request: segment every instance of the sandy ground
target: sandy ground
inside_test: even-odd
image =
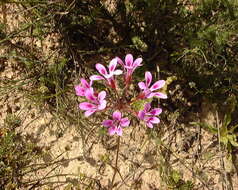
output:
[[[49,187],[52,189],[65,189],[63,188],[74,186],[72,189],[85,189],[85,184],[91,184],[93,189],[106,189],[112,178],[114,170],[117,143],[116,142],[116,137],[111,137],[107,135],[102,136],[97,132],[102,126],[98,124],[98,121],[85,121],[80,112],[76,116],[79,120],[78,124],[72,124],[66,121],[64,122],[56,115],[49,112],[46,105],[41,107],[28,99],[24,95],[19,89],[13,89],[5,92],[1,95],[0,106],[0,116],[1,126],[8,113],[17,115],[21,118],[22,122],[21,126],[17,129],[22,135],[44,149],[42,159],[34,161],[34,167],[42,166],[42,168],[25,176],[25,181],[31,181],[31,185],[32,189],[42,189]],[[161,128],[163,132],[161,137],[151,138],[145,126],[135,124],[124,130],[124,134],[121,139],[121,143],[118,163],[120,174],[118,173],[115,180],[115,189],[120,189],[167,190],[174,184],[169,184],[172,170],[173,175],[180,175],[179,180],[184,181],[191,181],[194,185],[194,189],[204,189],[219,190],[226,189],[226,185],[230,182],[224,181],[224,170],[228,172],[233,182],[233,190],[238,189],[237,178],[234,169],[225,155],[225,152],[220,151],[218,145],[214,146],[214,141],[216,141],[216,137],[201,129],[190,126],[184,126],[175,121],[170,126],[162,122],[154,128]],[[4,62],[5,68],[0,72],[1,88],[4,84],[4,81],[20,79],[22,76],[16,62],[10,59]],[[49,50],[51,46],[55,46],[57,39],[49,35],[43,42],[36,41],[32,42],[46,55],[49,54]],[[204,103],[202,111],[197,119],[213,124],[215,123],[215,116],[214,111]],[[15,13],[7,12],[5,22],[10,22],[8,30],[13,30],[17,25],[19,17],[14,21],[14,17]],[[86,135],[82,135],[80,129],[90,127],[90,131]],[[6,53],[7,49],[2,49],[1,53]],[[222,166],[222,159],[224,160],[226,166]],[[29,86],[23,86],[23,88],[29,88]]]

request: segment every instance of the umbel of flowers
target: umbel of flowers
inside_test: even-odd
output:
[[[84,115],[88,117],[98,112],[110,113],[109,118],[102,121],[102,125],[108,128],[108,132],[111,136],[115,134],[121,136],[122,134],[122,129],[130,125],[130,118],[135,117],[145,123],[147,127],[152,128],[154,124],[160,123],[160,119],[157,117],[162,113],[162,108],[151,108],[151,102],[154,97],[164,99],[168,96],[159,91],[165,84],[165,80],[159,80],[152,83],[152,75],[149,71],[145,72],[145,80],[140,82],[132,88],[131,87],[133,79],[132,75],[136,69],[142,65],[142,58],[138,58],[134,60],[132,54],[127,54],[124,61],[117,57],[111,60],[107,67],[101,64],[96,64],[97,75],[92,75],[89,79],[89,81],[81,77],[81,83],[75,86],[76,95],[84,97],[86,101],[79,104],[79,108],[84,111]],[[100,91],[92,87],[96,80],[104,84],[105,90]],[[142,110],[137,110],[134,105],[138,102],[144,102]]]

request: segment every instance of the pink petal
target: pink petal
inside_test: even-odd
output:
[[[107,78],[105,79],[109,79],[112,78],[114,73],[112,72],[111,72],[103,77]]]
[[[120,127],[118,127],[116,131],[117,135],[122,136],[122,128]]]
[[[150,98],[154,97],[155,93],[153,93],[149,91],[148,92],[146,95],[146,98]]]
[[[152,109],[149,113],[149,114],[154,115],[158,115],[162,113],[162,109],[160,108],[156,108]]]
[[[81,78],[81,81],[80,79],[82,86],[82,87],[86,88],[90,88],[91,85],[83,78]]]
[[[79,85],[75,86],[76,95],[79,96],[85,96],[85,88],[84,88]]]
[[[116,57],[119,64],[123,66],[124,66],[124,62],[118,57]]]
[[[100,110],[102,110],[106,108],[106,102],[107,104],[106,100],[102,100],[101,102],[100,100],[100,104],[97,109]]]
[[[139,111],[138,114],[138,118],[142,120],[144,120],[145,114],[145,112],[143,111]]]
[[[101,79],[105,80],[104,79],[102,76],[96,75],[92,75],[90,78],[91,81],[98,80],[103,80]]]
[[[108,127],[112,127],[113,125],[113,120],[104,120],[102,123],[103,126]]]
[[[133,68],[135,68],[139,66],[141,66],[142,58],[138,58],[134,61],[133,66]]]
[[[124,127],[129,126],[130,122],[130,120],[126,117],[127,118],[122,118],[120,122],[120,126]]]
[[[94,92],[92,88],[87,90],[86,89],[85,96],[88,100],[95,101],[97,100],[95,96],[94,97]]]
[[[155,92],[157,93],[154,93],[154,97],[155,96],[162,99],[167,99],[167,95],[159,92]]]
[[[96,108],[96,106],[94,104],[86,102],[81,103],[79,104],[79,108],[82,110],[91,110]]]
[[[147,88],[144,82],[139,82],[138,84],[139,88],[143,90]]]
[[[152,76],[150,72],[147,71],[145,74],[146,86],[149,87],[149,85],[150,85],[152,80]]]
[[[117,129],[115,126],[114,127],[110,127],[108,131],[110,135],[114,135],[116,133]]]
[[[93,114],[96,110],[88,110],[84,113],[85,117],[88,117]]]
[[[152,128],[153,128],[153,124],[149,122],[146,123],[147,127]]]
[[[164,80],[160,80],[156,82],[151,86],[150,90],[153,91],[161,88],[165,85],[165,81]]]
[[[133,69],[133,65],[129,65],[131,66],[125,66],[126,69],[132,71]]]
[[[120,75],[124,72],[123,71],[118,69],[119,70],[116,70],[112,73],[115,75]]]
[[[125,65],[128,66],[132,66],[133,62],[133,56],[131,54],[127,54],[125,58]]]
[[[151,109],[151,105],[152,104],[149,103],[145,104],[144,109],[145,112],[147,112]]]
[[[93,80],[90,80],[89,85],[91,87],[93,83]]]
[[[151,117],[149,120],[150,123],[154,123],[155,124],[160,123],[160,119],[156,117]]]
[[[98,95],[98,98],[99,102],[105,99],[106,95],[106,92],[105,91],[101,91]]]
[[[115,58],[111,60],[109,64],[109,68],[108,66],[109,69],[109,72],[113,72],[115,69],[117,65],[117,58]]]
[[[113,119],[116,120],[121,120],[121,115],[122,115],[120,111],[114,111],[113,114]]]
[[[103,77],[104,75],[108,75],[106,68],[101,64],[97,63],[99,64],[96,64],[96,68],[101,75],[102,73]]]

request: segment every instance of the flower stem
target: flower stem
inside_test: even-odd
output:
[[[118,163],[119,152],[120,142],[120,136],[118,136],[117,141],[117,150],[116,157],[116,161],[114,169],[114,173],[112,178],[111,185],[110,189],[112,190],[113,188],[115,178],[116,174],[118,171],[118,165],[117,167]]]

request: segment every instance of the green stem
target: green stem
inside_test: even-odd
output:
[[[117,167],[118,163],[119,152],[120,142],[120,136],[118,136],[117,141],[117,148],[116,159],[116,163],[115,164],[113,177],[111,182],[111,186],[110,189],[112,190],[113,188],[113,186],[116,174],[118,171],[118,165]]]

